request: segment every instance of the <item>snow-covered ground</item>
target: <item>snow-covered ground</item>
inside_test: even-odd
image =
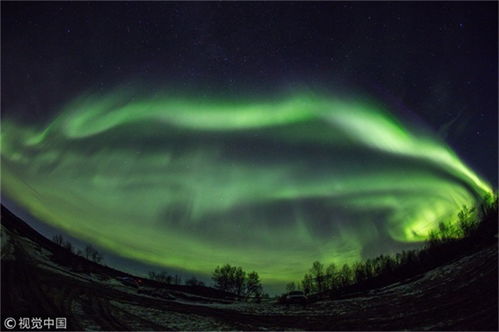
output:
[[[190,313],[186,314],[164,310],[160,310],[152,308],[115,301],[110,301],[111,304],[117,307],[154,322],[159,325],[166,326],[174,330],[200,330],[204,331],[221,330],[230,330],[231,326],[219,320],[209,317]]]

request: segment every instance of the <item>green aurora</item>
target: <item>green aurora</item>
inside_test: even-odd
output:
[[[2,192],[39,219],[84,240],[94,243],[120,255],[141,261],[207,275],[219,264],[230,263],[259,272],[264,282],[279,283],[299,279],[314,260],[340,264],[376,254],[394,252],[405,244],[421,242],[440,221],[454,222],[461,205],[475,206],[485,194],[492,194],[491,188],[463,163],[447,145],[424,131],[404,125],[382,107],[371,102],[361,102],[303,93],[276,100],[238,102],[199,98],[180,98],[162,94],[139,98],[129,92],[116,91],[105,96],[88,94],[67,104],[46,127],[25,124],[4,117],[1,131]]]

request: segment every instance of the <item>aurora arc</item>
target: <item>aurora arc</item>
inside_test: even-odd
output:
[[[308,94],[298,94],[279,100],[240,102],[172,97],[166,94],[137,98],[124,91],[116,91],[105,95],[88,94],[72,101],[45,127],[25,124],[4,117],[2,125],[2,192],[42,221],[123,256],[146,262],[203,274],[209,274],[217,264],[231,263],[259,272],[264,282],[283,282],[299,279],[314,260],[340,264],[368,256],[372,248],[393,253],[397,244],[423,241],[440,220],[454,222],[461,205],[476,205],[481,197],[492,193],[491,188],[460,160],[446,144],[426,133],[404,125],[386,110],[376,104]]]

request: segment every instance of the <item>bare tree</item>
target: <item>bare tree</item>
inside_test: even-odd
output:
[[[70,252],[72,253],[73,251],[73,246],[71,242],[67,241],[66,241],[61,245]]]
[[[305,294],[307,294],[307,295],[315,292],[314,278],[311,276],[313,275],[306,273],[302,281],[302,287]]]
[[[321,292],[325,290],[325,282],[324,265],[318,261],[314,261],[312,267],[309,271],[315,283],[315,287],[317,292]]]
[[[325,283],[325,288],[329,290],[334,289],[337,285],[337,280],[338,278],[336,265],[332,262],[327,268],[325,274],[325,280],[324,285]]]
[[[86,245],[84,249],[84,257],[97,263],[99,263],[101,262],[103,258],[101,254],[92,246],[90,245]]]
[[[221,267],[219,266],[218,265],[215,269],[212,275],[212,280],[213,280],[215,284],[215,288],[225,291],[231,291],[231,281],[230,281],[232,277],[232,267],[228,264],[225,265]]]
[[[64,239],[62,235],[60,234],[58,234],[53,236],[52,241],[56,244],[60,246],[63,246],[64,243]]]
[[[212,279],[215,284],[215,288],[234,293],[238,295],[242,295],[245,290],[245,286],[246,272],[240,267],[232,266],[227,264],[221,267],[219,265],[215,270],[212,275]]]
[[[179,275],[175,274],[173,277],[173,284],[177,285],[181,285],[182,283],[182,279]]]
[[[257,301],[258,302],[260,301],[263,293],[263,288],[257,272],[253,271],[254,272],[249,273],[246,281],[246,296],[250,297],[254,297]]]

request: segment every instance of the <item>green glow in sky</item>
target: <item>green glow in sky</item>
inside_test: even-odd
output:
[[[454,221],[461,205],[475,205],[480,197],[491,192],[490,187],[462,162],[446,144],[414,128],[410,130],[387,111],[369,102],[350,101],[308,94],[296,95],[281,100],[237,102],[173,97],[163,94],[139,98],[123,91],[104,96],[86,95],[70,103],[45,127],[20,123],[4,117],[2,125],[2,192],[41,220],[123,256],[168,267],[180,268],[196,273],[210,273],[217,264],[231,263],[259,272],[264,282],[282,282],[299,279],[314,260],[342,263],[377,254],[397,251],[403,244],[424,240],[430,230],[441,221]]]

